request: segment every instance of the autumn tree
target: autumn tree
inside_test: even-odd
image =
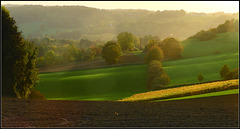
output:
[[[183,50],[183,48],[179,41],[178,41],[174,38],[173,37],[169,37],[169,38],[164,39],[161,43],[160,45],[164,53],[164,57],[167,59],[175,59],[180,57],[182,55],[180,55]]]
[[[113,41],[108,41],[103,47],[102,52],[102,56],[104,60],[105,58],[105,62],[109,64],[116,64],[118,61],[120,57],[121,53],[121,48],[119,44],[117,42]]]
[[[152,60],[155,60],[162,61],[162,60],[164,57],[163,51],[162,51],[161,47],[157,46],[159,45],[155,45],[152,47],[151,48],[147,54],[146,54],[145,58],[145,62],[148,63]]]

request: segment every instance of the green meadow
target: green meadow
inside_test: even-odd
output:
[[[200,41],[197,39],[188,39],[181,42],[182,45],[184,50],[183,51],[181,54],[183,57],[192,57],[207,56],[218,53],[218,54],[235,53],[233,52],[238,53],[239,44],[239,40],[238,35],[239,37],[239,32],[226,32],[228,33],[223,33],[217,34],[217,37],[207,41]]]
[[[146,82],[147,76],[146,72],[147,66],[145,65],[129,65],[127,66],[113,67],[105,68],[93,69],[73,71],[58,72],[52,73],[48,73],[40,74],[40,84],[35,88],[42,93],[49,99],[79,100],[114,100],[126,97],[137,93],[146,91]]]
[[[116,100],[126,98],[135,94],[147,92],[147,65],[133,65],[128,65],[103,68],[90,69],[71,71],[66,71],[50,73],[44,73],[40,74],[40,84],[34,88],[44,94],[48,99],[63,100]],[[239,64],[238,41],[238,32],[229,32],[227,33],[218,34],[218,37],[208,41],[200,41],[196,39],[188,39],[182,42],[181,42],[184,48],[181,59],[162,62],[164,69],[170,78],[170,84],[165,87],[169,87],[182,84],[198,83],[197,76],[200,72],[203,75],[204,79],[203,81],[212,81],[221,79],[219,73],[223,65],[227,64],[231,70],[238,68]],[[144,56],[144,53],[137,51],[132,53],[137,56]],[[214,52],[218,51],[218,53]]]
[[[124,98],[139,93],[147,92],[147,65],[128,65],[122,66],[103,68],[69,71],[50,73],[44,73],[40,74],[40,84],[34,89],[38,90],[45,95],[47,99],[76,100],[115,100]],[[238,53],[231,53],[233,54],[215,55],[205,57],[191,58],[163,62],[163,66],[165,70],[170,77],[171,81],[168,86],[191,83],[198,83],[197,76],[201,72],[205,81],[216,80],[220,79],[219,71],[224,64],[228,64],[229,68],[232,69],[238,68]]]

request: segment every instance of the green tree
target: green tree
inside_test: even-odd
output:
[[[221,67],[220,74],[221,78],[224,78],[225,79],[227,74],[231,71],[230,70],[228,66],[228,65],[225,64],[222,68]]]
[[[199,82],[202,82],[204,80],[204,76],[203,78],[202,74],[198,74],[198,76],[197,77]]]
[[[44,56],[45,62],[45,64],[50,66],[55,64],[55,52],[53,50],[49,50]]]
[[[135,48],[138,48],[139,50],[140,46],[140,40],[138,36],[134,35],[133,36],[133,41]]]
[[[102,56],[104,60],[105,58],[105,62],[109,64],[115,64],[117,63],[119,59],[121,54],[121,50],[120,46],[117,42],[113,41],[108,41],[103,47],[102,52]]]
[[[3,35],[2,40],[3,68],[3,74],[2,92],[4,96],[13,96],[26,99],[29,95],[31,91],[31,88],[37,84],[38,78],[37,68],[36,67],[37,57],[36,57],[38,49],[33,46],[33,44],[28,42],[29,41],[24,41],[23,37],[21,36],[21,32],[18,31],[18,27],[14,24],[16,24],[15,20],[11,17],[10,18],[9,12],[5,7],[1,7],[2,13],[2,29]]]
[[[145,62],[148,63],[152,60],[155,60],[162,61],[162,60],[164,57],[163,51],[162,51],[161,47],[157,46],[159,45],[153,45],[155,46],[151,47],[150,51],[146,54],[145,58]]]
[[[183,50],[183,48],[179,41],[178,41],[174,38],[173,37],[169,37],[169,38],[164,39],[161,43],[160,45],[164,53],[164,57],[167,59],[175,59],[180,57],[182,55],[180,55]]]
[[[26,45],[27,54],[25,68],[23,67],[25,66],[20,67],[15,69],[14,73],[15,73],[17,79],[16,80],[16,84],[15,82],[14,89],[16,94],[18,98],[28,98],[30,93],[31,93],[32,88],[38,84],[39,77],[38,76],[37,60],[37,56],[38,48],[33,45],[33,43],[26,41],[24,41]],[[22,63],[18,64],[18,61],[16,65],[20,65]],[[25,69],[20,69],[23,68]]]
[[[120,44],[122,52],[123,51],[130,51],[134,49],[134,41],[133,43],[134,39],[132,33],[124,32],[122,32],[118,34],[117,38],[117,42]]]

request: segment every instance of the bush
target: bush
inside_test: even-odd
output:
[[[170,83],[170,79],[168,75],[165,73],[159,77],[154,78],[151,83],[151,88],[152,86],[153,90],[159,90],[164,88],[164,86],[168,85]]]
[[[234,79],[238,79],[239,77],[239,69],[237,69],[239,68],[235,69],[227,73],[225,77],[226,80]]]
[[[30,95],[29,94],[29,99],[37,99],[46,100],[45,96],[38,91],[34,89],[32,89]]]
[[[198,74],[198,76],[197,77],[199,82],[202,82],[204,80],[204,76],[203,78],[202,74]]]
[[[225,64],[221,69],[220,72],[221,79],[222,78],[226,79],[226,75],[230,72],[230,70],[228,66],[228,65]]]

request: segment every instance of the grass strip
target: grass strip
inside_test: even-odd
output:
[[[197,95],[188,96],[175,98],[168,99],[158,100],[150,101],[153,102],[166,101],[177,100],[188,99],[199,98],[206,97],[219,96],[226,95],[235,94],[239,94],[239,89],[233,89],[231,90],[221,91],[217,92],[209,93]]]
[[[118,101],[148,101],[164,99],[175,98],[180,97],[193,95],[197,95],[201,94],[214,92],[227,90],[231,89],[235,89],[239,88],[239,79],[235,79],[233,80],[229,80],[218,82],[206,83],[197,85],[182,87],[168,89],[155,91],[145,92],[147,93],[136,94],[130,97],[129,97]]]

